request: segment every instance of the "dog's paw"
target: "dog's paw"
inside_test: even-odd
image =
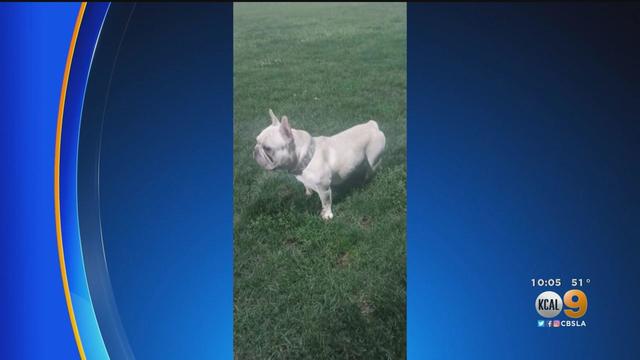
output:
[[[325,211],[323,210],[321,214],[322,219],[325,220],[329,220],[333,218],[333,212],[332,214],[331,210]]]
[[[313,194],[312,190],[311,190],[307,188],[305,188],[305,195],[307,196],[311,196]]]

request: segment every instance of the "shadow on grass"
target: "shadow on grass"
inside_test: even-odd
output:
[[[339,185],[332,186],[332,204],[338,204],[347,198],[356,191],[361,190],[365,190],[369,187],[379,171],[372,172],[369,167],[364,167],[364,166],[359,169],[354,174]]]
[[[273,177],[254,188],[255,193],[253,195],[254,200],[243,209],[243,217],[250,218],[260,215],[278,215],[286,211],[302,214],[311,215],[319,215],[321,210],[321,204],[318,196],[315,192],[311,195],[307,196],[304,192],[304,187],[290,175],[279,175]],[[335,205],[343,201],[356,191],[365,190],[369,187],[376,176],[377,172],[369,173],[367,168],[363,167],[339,185],[332,186],[332,204]]]

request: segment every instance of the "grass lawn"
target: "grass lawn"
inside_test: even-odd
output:
[[[234,334],[236,359],[400,359],[406,356],[406,246],[405,242],[406,216],[406,10],[404,4],[244,4],[234,5]],[[320,218],[321,203],[316,194],[306,198],[303,185],[286,173],[263,171],[251,157],[256,135],[270,123],[268,108],[280,116],[287,115],[293,127],[307,130],[313,135],[331,135],[370,118],[377,121],[387,140],[381,168],[370,182],[357,187],[334,190],[333,220],[326,222]]]

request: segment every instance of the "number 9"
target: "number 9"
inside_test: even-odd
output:
[[[588,305],[587,297],[585,293],[580,290],[574,289],[566,292],[563,297],[563,301],[565,306],[572,309],[564,309],[565,315],[571,318],[580,318],[586,313]],[[573,300],[574,297],[578,297],[576,301]],[[571,310],[576,309],[578,310]]]

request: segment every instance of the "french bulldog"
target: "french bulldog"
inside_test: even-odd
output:
[[[257,163],[266,170],[284,170],[293,175],[304,185],[306,195],[311,195],[314,190],[319,196],[322,206],[321,217],[326,220],[333,219],[332,205],[331,186],[339,184],[364,167],[368,176],[379,166],[381,155],[385,148],[385,134],[379,130],[377,123],[373,120],[352,127],[332,136],[321,136],[313,137],[306,131],[292,128],[286,116],[279,119],[270,108],[269,113],[271,120],[271,125],[266,128],[257,136],[253,156]]]

